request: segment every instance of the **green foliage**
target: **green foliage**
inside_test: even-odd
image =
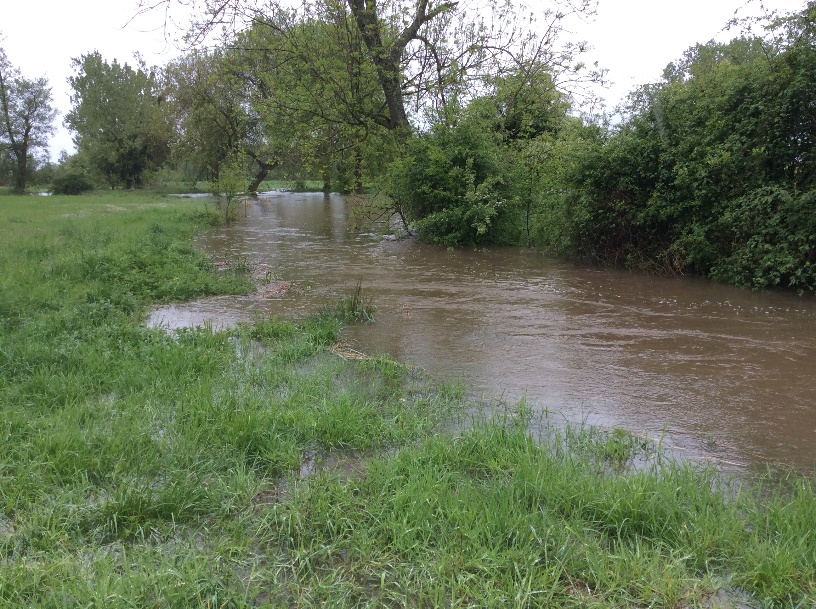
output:
[[[779,187],[765,187],[726,204],[713,230],[721,232],[734,242],[711,266],[711,275],[716,279],[742,286],[760,289],[779,286],[793,288],[800,291],[816,291],[816,191],[812,190],[802,193],[794,193]]]
[[[78,170],[67,169],[57,173],[52,182],[52,193],[58,195],[79,195],[93,190],[95,187],[93,183],[85,173]]]
[[[342,299],[335,307],[327,309],[327,312],[341,321],[346,323],[353,322],[373,322],[376,307],[364,293],[361,281],[358,282],[351,297]]]
[[[98,176],[112,187],[142,187],[152,173],[164,164],[169,155],[172,131],[155,69],[148,69],[138,57],[135,69],[126,63],[121,65],[115,60],[109,64],[97,51],[72,60],[76,74],[69,79],[73,92],[71,99],[73,106],[65,118],[66,125],[74,131],[78,154]]]
[[[238,204],[242,199],[246,193],[246,185],[247,181],[245,176],[244,165],[240,159],[235,159],[230,162],[228,166],[221,171],[218,179],[210,185],[212,194],[222,197],[224,212],[224,219],[225,223],[229,223],[234,218],[237,213]]]
[[[501,76],[490,76],[489,83],[491,93],[475,99],[467,107],[465,111],[468,116],[477,116],[485,122],[489,130],[496,133],[503,142],[534,139],[546,134],[555,134],[561,129],[564,115],[568,112],[570,105],[564,92],[558,89],[553,79],[553,67],[536,60],[515,66],[512,70],[503,71]]]
[[[251,191],[256,191],[269,173],[298,182],[311,178],[321,178],[325,187],[348,192],[358,187],[364,170],[382,160],[383,148],[375,152],[367,142],[381,142],[385,128],[370,118],[382,109],[382,94],[377,92],[376,71],[363,63],[363,45],[347,12],[332,4],[332,10],[321,10],[320,19],[303,18],[286,10],[276,10],[237,36],[230,48],[190,54],[169,66],[170,97],[179,137],[174,159],[180,164],[188,164],[196,179],[204,175],[215,181],[231,156],[242,154],[255,162],[257,175],[247,182]]]
[[[268,174],[295,182],[322,179],[323,191],[362,192],[364,183],[381,177],[415,126],[458,123],[460,109],[472,101],[475,93],[500,88],[493,105],[493,129],[513,138],[529,138],[550,130],[555,106],[563,105],[562,93],[556,93],[556,81],[599,77],[587,71],[578,58],[586,47],[558,41],[562,22],[572,14],[589,15],[593,9],[591,1],[570,5],[569,10],[522,9],[514,2],[489,2],[479,11],[465,11],[455,2],[434,3],[398,0],[383,5],[355,0],[317,0],[294,5],[271,3],[244,31],[226,31],[223,46],[212,51],[196,51],[173,63],[168,70],[168,93],[178,139],[173,160],[191,182],[217,179],[223,163],[231,154],[244,153],[255,161],[258,172],[246,190],[254,193]],[[214,18],[194,27],[193,38],[201,40],[233,4],[206,3]],[[472,223],[485,232],[494,215],[492,202],[472,218],[442,219],[443,224]],[[537,15],[548,23],[547,36],[540,36],[533,24]],[[472,188],[478,206],[494,196]],[[471,240],[463,234],[448,241]]]
[[[236,148],[245,136],[247,118],[241,108],[243,89],[222,70],[222,54],[214,52],[195,51],[167,65],[167,71],[169,102],[177,137],[172,153],[173,163],[181,169],[193,186],[200,180],[218,180],[221,164],[237,152]]]
[[[14,180],[15,162],[13,161],[9,151],[3,147],[0,147],[0,184],[6,185],[13,184]]]
[[[251,65],[249,58],[250,52],[239,48],[194,52],[172,63],[167,69],[169,105],[175,124],[177,139],[173,152],[173,162],[186,173],[192,185],[202,178],[214,182],[220,180],[222,169],[228,169],[237,157],[253,160],[261,172],[259,176],[263,179],[268,171],[277,166],[284,153],[279,144],[287,139],[295,125],[265,124],[263,117],[265,88],[259,86],[258,79],[264,79],[263,74],[276,70],[273,63],[261,66]],[[250,181],[247,177],[239,191],[246,191]]]
[[[816,118],[811,101],[816,94],[816,47],[812,44],[816,5],[810,2],[803,11],[771,24],[769,39],[741,38],[726,44],[711,43],[691,48],[680,62],[668,66],[660,83],[643,87],[630,96],[629,117],[606,141],[581,153],[571,175],[572,193],[563,203],[572,219],[566,229],[571,253],[600,261],[668,273],[691,272],[754,288],[781,287],[812,291],[816,285],[814,229],[814,209],[810,192],[816,185],[813,134],[816,130]]]
[[[53,122],[58,112],[52,106],[51,90],[46,78],[28,79],[22,76],[17,68],[12,65],[2,47],[0,47],[0,171],[5,164],[12,174],[15,192],[21,194],[25,192],[26,184],[35,168],[34,151],[47,146],[47,137],[54,131]],[[0,173],[0,181],[4,177]]]
[[[535,62],[490,80],[491,92],[474,100],[458,113],[456,125],[436,125],[429,133],[415,137],[408,142],[404,153],[391,165],[385,189],[395,208],[417,229],[421,239],[447,246],[532,243],[535,237],[540,241],[544,226],[544,209],[562,195],[565,185],[563,167],[569,163],[567,151],[570,146],[581,147],[580,120],[568,118],[569,103],[555,87],[550,69]]]
[[[477,120],[466,120],[452,128],[437,126],[431,133],[412,138],[407,144],[405,154],[391,166],[386,192],[399,208],[405,210],[406,219],[414,224],[423,240],[448,246],[481,245],[492,242],[495,228],[506,208],[505,185],[500,171],[499,150],[490,132],[484,130],[484,124]]]

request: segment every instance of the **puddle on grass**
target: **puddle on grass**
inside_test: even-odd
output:
[[[238,357],[242,359],[247,365],[251,365],[259,363],[267,354],[267,349],[260,341],[250,340],[242,340],[237,337],[233,337],[229,340],[234,346]]]
[[[365,458],[356,451],[330,451],[326,452],[314,451],[305,451],[298,473],[298,478],[302,479],[325,472],[336,474],[344,481],[354,477],[360,477],[365,469]]]
[[[237,314],[225,315],[223,312],[225,297],[197,300],[195,310],[184,304],[171,304],[152,310],[145,321],[147,327],[161,329],[169,333],[179,329],[192,328],[210,328],[214,331],[221,331],[236,328],[239,322],[252,322],[252,315],[241,315]],[[229,297],[231,301],[235,297]]]
[[[738,587],[731,586],[728,578],[717,591],[712,594],[706,595],[701,599],[701,606],[706,609],[755,609],[760,605],[749,593]]]
[[[7,517],[1,514],[0,515],[0,537],[12,536],[15,532],[15,527]]]
[[[201,299],[190,303],[179,303],[166,305],[152,309],[144,322],[147,327],[160,329],[172,334],[175,330],[190,328],[208,328],[216,332],[235,328],[240,323],[251,323],[257,316],[267,316],[268,301],[282,299],[291,294],[301,294],[302,290],[292,282],[275,278],[272,270],[265,263],[251,263],[242,259],[234,260],[218,259],[211,262],[219,272],[228,272],[240,269],[245,270],[257,284],[256,290],[250,294],[220,296]]]
[[[338,476],[341,481],[345,482],[352,478],[361,478],[364,474],[366,461],[366,457],[356,451],[344,450],[325,451],[309,450],[304,453],[300,466],[296,474],[295,484],[325,472]],[[281,478],[259,491],[253,499],[253,503],[258,509],[283,502],[288,500],[293,481]]]

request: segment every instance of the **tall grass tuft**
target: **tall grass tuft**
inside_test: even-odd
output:
[[[346,323],[355,322],[366,322],[370,323],[375,321],[374,314],[376,311],[376,307],[364,293],[362,286],[361,278],[357,283],[351,297],[341,299],[334,307],[329,307],[326,311],[326,313],[337,318]]]

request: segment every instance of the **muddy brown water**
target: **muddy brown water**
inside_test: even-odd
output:
[[[728,468],[792,467],[810,473],[816,470],[816,298],[786,293],[756,293],[695,278],[660,278],[617,270],[584,267],[520,249],[452,250],[405,241],[384,241],[377,235],[358,231],[344,198],[335,195],[271,193],[250,204],[245,218],[200,237],[196,244],[218,261],[250,260],[271,279],[292,288],[247,296],[212,299],[157,309],[147,321],[170,328],[207,323],[220,327],[261,314],[296,315],[350,294],[358,280],[377,307],[376,323],[352,325],[343,331],[343,341],[362,353],[383,353],[420,366],[437,378],[460,379],[478,395],[513,403],[523,397],[537,408],[548,410],[550,420],[623,428],[658,439],[693,458],[712,459]]]

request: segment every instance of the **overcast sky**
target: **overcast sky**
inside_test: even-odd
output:
[[[56,107],[64,114],[70,107],[70,88],[66,81],[71,72],[71,58],[97,50],[108,60],[130,61],[137,50],[151,64],[164,64],[179,51],[165,39],[162,14],[158,12],[133,19],[137,11],[137,0],[0,0],[0,31],[6,37],[2,44],[11,62],[30,78],[46,75],[52,86]],[[609,78],[615,84],[604,93],[610,106],[622,99],[634,86],[659,79],[664,67],[697,42],[706,42],[712,38],[727,39],[730,35],[721,33],[723,26],[746,1],[738,0],[600,0],[597,15],[591,23],[575,25],[575,40],[588,40],[594,48],[590,58],[609,70]],[[71,135],[62,125],[61,115],[58,130],[50,146],[55,159],[61,149],[73,151]],[[805,6],[805,0],[767,0],[768,5],[780,10],[797,10]],[[755,10],[750,3],[740,14]],[[183,22],[182,12],[174,15]]]

